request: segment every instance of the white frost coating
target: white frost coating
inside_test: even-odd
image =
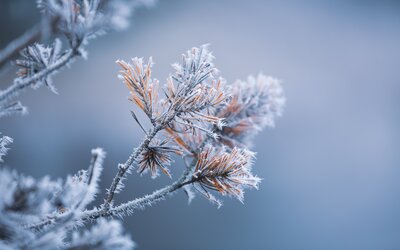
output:
[[[0,246],[4,245],[9,246],[13,249],[27,248],[32,249],[58,249],[65,246],[65,240],[71,228],[75,228],[82,224],[80,217],[87,206],[93,200],[98,190],[98,182],[103,168],[102,164],[106,153],[100,148],[92,149],[92,159],[88,170],[81,170],[76,175],[68,177],[63,185],[61,180],[52,181],[48,176],[36,181],[33,177],[19,175],[15,171],[11,171],[6,168],[0,168],[0,219]],[[115,248],[118,249],[131,249],[132,243],[128,242],[129,237],[123,236],[119,243],[117,230],[113,239],[104,238],[105,248],[124,243],[127,248]],[[4,136],[0,138],[0,155],[4,156],[8,150],[6,146],[12,142],[11,138]],[[115,222],[110,224],[116,231],[119,226]],[[35,230],[31,230],[31,225],[36,225]]]

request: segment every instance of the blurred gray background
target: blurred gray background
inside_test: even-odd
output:
[[[400,153],[400,113],[398,109],[400,102],[400,3],[395,1],[201,1],[165,0],[150,9],[142,9],[137,12],[129,29],[123,32],[110,34],[93,41],[89,47],[89,60],[80,60],[54,78],[60,94],[55,95],[46,89],[28,90],[19,99],[29,107],[29,116],[4,118],[0,124],[0,131],[16,139],[6,160],[9,166],[27,174],[39,177],[48,174],[55,178],[62,177],[88,166],[91,148],[101,146],[108,152],[102,184],[103,192],[116,172],[117,163],[125,160],[143,135],[131,117],[129,111],[136,108],[127,100],[128,91],[118,79],[116,59],[129,59],[134,56],[153,57],[155,63],[154,72],[157,79],[164,80],[171,71],[170,63],[180,60],[180,54],[193,46],[210,43],[216,57],[216,65],[228,82],[262,72],[282,79],[288,100],[283,119],[278,119],[276,128],[264,130],[256,139],[255,148],[258,153],[254,170],[263,180],[259,191],[247,190],[244,206],[234,199],[224,199],[224,205],[220,210],[199,195],[189,207],[185,196],[182,192],[124,220],[127,230],[142,249],[400,249]],[[20,0],[10,1],[0,0],[0,43],[1,47],[38,21],[39,16],[33,1]],[[144,194],[171,182],[165,175],[153,181],[148,175],[141,177],[134,173],[128,178],[126,191],[117,198],[121,202]],[[2,88],[8,86],[14,76],[14,68],[0,82]],[[173,168],[174,178],[178,176],[184,166],[177,164]]]

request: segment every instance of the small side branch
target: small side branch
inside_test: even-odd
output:
[[[196,179],[192,178],[188,178],[197,161],[195,158],[192,163],[185,171],[179,179],[170,185],[164,187],[155,191],[151,194],[121,204],[115,207],[110,208],[107,210],[95,208],[94,209],[85,211],[82,215],[80,219],[82,222],[97,219],[101,217],[116,216],[121,216],[125,215],[132,214],[134,210],[140,209],[146,206],[151,205],[158,201],[165,199],[168,195],[172,194],[176,191],[183,187],[196,181]],[[34,224],[26,225],[23,227],[32,230],[41,230],[45,227],[57,223],[59,217],[61,217],[64,215],[59,215],[39,222]]]
[[[82,221],[89,220],[94,220],[101,217],[114,216],[122,216],[132,214],[134,210],[141,209],[147,206],[153,205],[157,201],[163,200],[169,195],[173,193],[181,188],[186,185],[191,184],[197,180],[193,178],[188,178],[189,173],[190,175],[191,168],[188,168],[183,174],[180,179],[170,185],[155,191],[151,194],[121,204],[115,207],[110,208],[106,210],[93,209],[93,210],[86,211],[82,217]]]

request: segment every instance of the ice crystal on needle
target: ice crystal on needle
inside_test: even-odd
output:
[[[170,154],[173,153],[179,155],[183,154],[178,148],[169,146],[167,144],[167,140],[160,141],[155,139],[154,142],[145,149],[142,153],[138,160],[138,172],[141,173],[148,171],[150,171],[152,178],[158,177],[158,171],[159,169],[165,174],[170,177],[172,177],[167,167],[170,165],[173,160]]]

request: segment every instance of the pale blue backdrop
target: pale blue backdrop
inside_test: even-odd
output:
[[[171,70],[170,63],[178,61],[182,52],[193,46],[210,43],[216,57],[216,65],[229,82],[261,71],[282,79],[287,97],[287,107],[283,118],[278,120],[276,129],[267,129],[257,137],[254,149],[258,151],[255,172],[264,179],[258,191],[247,191],[244,206],[234,199],[227,199],[220,210],[201,197],[197,197],[189,207],[183,192],[125,219],[126,228],[141,249],[384,249],[400,249],[400,68],[400,4],[396,1],[202,1],[163,0],[151,9],[143,9],[138,12],[129,30],[109,35],[92,42],[89,47],[89,61],[79,60],[71,69],[65,70],[54,78],[60,94],[56,95],[45,89],[27,91],[20,99],[29,107],[29,116],[3,119],[0,123],[0,131],[14,138],[15,142],[6,160],[9,166],[36,177],[48,174],[54,177],[62,177],[88,165],[91,148],[101,146],[108,152],[102,190],[108,186],[119,162],[123,162],[143,135],[129,114],[134,105],[127,101],[128,91],[117,78],[116,58],[127,59],[136,56],[154,56],[156,77],[163,81]],[[39,17],[32,1],[2,1],[0,3],[1,46],[36,22]],[[132,175],[127,182],[127,191],[117,197],[120,202],[146,193],[171,182],[165,175],[153,181],[147,176]],[[15,72],[9,72],[0,84],[4,87],[10,84]],[[177,177],[183,166],[176,165],[172,174]]]

